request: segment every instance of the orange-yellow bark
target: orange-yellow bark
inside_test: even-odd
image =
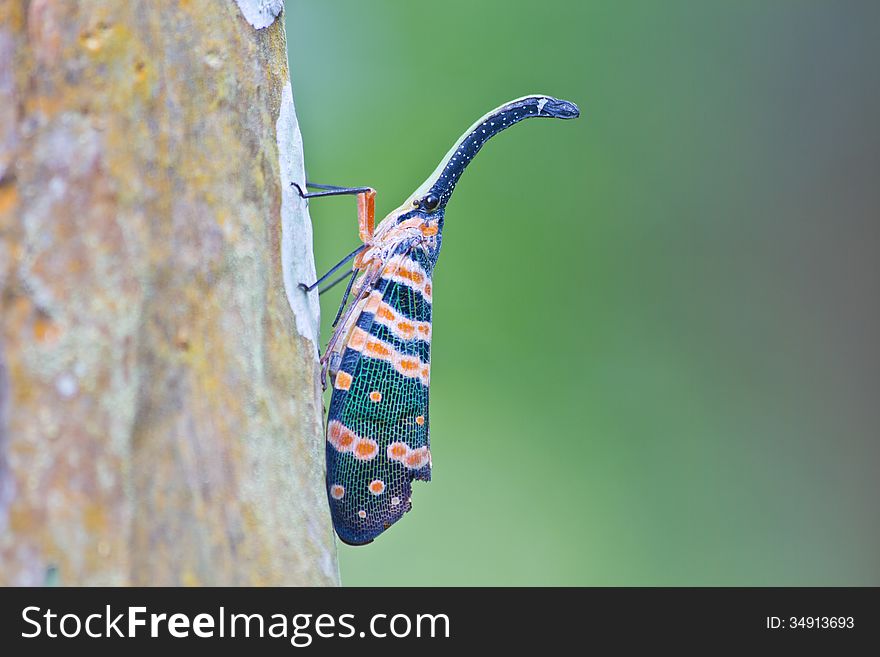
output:
[[[283,88],[289,82],[283,19],[258,31],[243,18],[234,2],[151,3],[0,0],[0,584],[328,584],[338,582],[333,537],[323,487],[322,406],[314,341],[298,332],[282,279],[280,210],[282,187],[276,128]]]

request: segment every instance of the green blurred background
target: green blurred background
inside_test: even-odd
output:
[[[398,205],[431,171],[460,133],[488,108],[536,91],[576,101],[583,111],[579,121],[529,121],[494,138],[468,169],[447,210],[443,252],[436,271],[431,413],[434,481],[414,486],[414,511],[368,547],[339,546],[342,582],[355,585],[880,585],[879,440],[880,238],[880,2],[782,2],[338,1],[288,2],[286,15],[294,93],[312,181],[375,186],[380,217]],[[324,271],[357,244],[354,200],[342,198],[312,202],[318,269]],[[336,290],[322,297],[324,340],[340,297]]]

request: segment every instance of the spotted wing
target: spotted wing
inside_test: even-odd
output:
[[[327,485],[334,526],[340,538],[348,544],[364,544],[370,542],[411,508],[411,483],[413,479],[430,480],[430,466],[428,406],[431,325],[432,263],[424,249],[416,247],[396,257],[385,267],[348,338],[335,379],[328,417],[327,440]]]

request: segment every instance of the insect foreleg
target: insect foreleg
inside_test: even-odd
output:
[[[291,181],[291,185],[295,187],[302,198],[308,198],[343,195],[357,195],[359,235],[360,239],[366,244],[370,242],[373,236],[375,201],[376,191],[370,187],[342,187],[327,185],[321,185],[307,182],[305,187],[311,187],[322,190],[318,192],[305,192],[299,184]]]
[[[310,198],[332,196],[347,195],[364,194],[375,190],[369,187],[345,187],[326,185],[321,185],[307,182],[305,187],[323,190],[318,192],[305,192],[299,184],[291,181],[291,185],[295,187],[302,198]]]

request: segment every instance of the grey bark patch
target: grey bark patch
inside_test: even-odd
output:
[[[14,156],[18,141],[18,101],[16,91],[15,72],[15,66],[5,64],[0,67],[0,96],[3,100],[0,104],[0,180],[6,177],[7,172],[14,160]],[[15,62],[15,44],[11,33],[4,29],[0,29],[0,62]]]
[[[8,465],[7,455],[8,447],[8,433],[9,415],[8,410],[10,391],[10,385],[6,367],[3,341],[0,336],[0,534],[6,533],[8,525],[8,510],[13,498],[13,485],[12,474]]]
[[[283,0],[235,0],[244,17],[251,25],[257,29],[262,29],[271,25],[283,10],[284,6]]]

